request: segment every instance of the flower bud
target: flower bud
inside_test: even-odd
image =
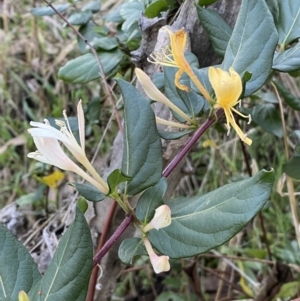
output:
[[[158,230],[159,229],[169,226],[171,223],[171,211],[168,205],[162,205],[155,210],[155,214],[151,221],[146,225],[143,229],[144,232],[148,232],[150,230],[154,228]]]
[[[20,291],[18,296],[19,300],[20,301],[30,301],[29,297],[28,296],[24,291]]]
[[[169,257],[164,255],[159,256],[155,253],[149,240],[147,239],[149,238],[144,238],[144,243],[150,259],[150,261],[154,270],[154,272],[158,274],[159,273],[169,271],[170,269]]]

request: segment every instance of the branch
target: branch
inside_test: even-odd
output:
[[[95,49],[85,37],[71,24],[69,22],[49,1],[45,0],[43,1],[50,7],[51,7],[54,12],[71,28],[76,35],[88,45],[96,60],[99,67],[101,77],[102,77],[107,95],[109,95],[109,99],[113,108],[116,118],[118,125],[120,131],[123,132],[123,130],[118,112],[115,103],[114,103],[111,89],[107,82],[107,80],[102,63]]]
[[[220,117],[224,112],[223,110],[218,110],[215,115],[216,117],[213,116],[208,118],[194,134],[186,144],[169,164],[165,169],[162,174],[163,177],[168,177],[171,173],[190,150],[204,133],[207,129],[215,123],[216,119]],[[103,257],[109,250],[126,229],[130,224],[133,220],[133,215],[128,215],[124,220],[99,252],[94,256],[93,261],[93,268],[100,262]]]

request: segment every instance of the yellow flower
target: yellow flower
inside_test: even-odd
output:
[[[241,113],[234,108],[240,102],[239,98],[242,92],[242,82],[240,76],[231,66],[228,73],[220,68],[209,67],[208,74],[209,80],[215,93],[216,99],[216,104],[213,106],[216,108],[221,108],[224,110],[227,122],[226,121],[226,126],[229,135],[230,125],[231,125],[238,135],[242,141],[249,145],[252,145],[252,140],[247,137],[242,131],[235,121],[232,111],[233,111],[243,117],[248,119],[250,124],[251,120],[250,115],[246,116]]]
[[[210,95],[198,79],[194,73],[191,67],[184,56],[184,52],[187,40],[187,32],[183,29],[178,30],[174,33],[165,27],[163,29],[167,31],[169,35],[170,39],[171,47],[164,48],[161,54],[156,52],[152,53],[148,59],[149,62],[166,66],[179,68],[175,76],[175,84],[179,89],[184,90],[188,92],[190,90],[187,86],[180,84],[179,80],[182,74],[185,73],[189,76],[194,83],[205,98],[210,102]]]

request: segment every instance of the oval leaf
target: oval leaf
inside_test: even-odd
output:
[[[55,15],[56,13],[51,7],[47,6],[43,7],[37,7],[30,10],[31,14],[35,15],[36,16],[48,16]],[[68,2],[67,4],[55,5],[53,5],[54,8],[60,13],[61,13],[67,10],[70,5]]]
[[[149,233],[149,239],[158,251],[173,258],[177,258],[188,257],[205,252],[226,242],[245,226],[262,208],[268,200],[271,192],[274,179],[274,171],[262,171],[251,178],[224,186],[203,196],[197,196],[190,198],[178,198],[168,203],[172,212],[172,222],[170,226],[159,230],[151,230]]]
[[[32,286],[37,284],[41,277],[41,276],[34,261],[27,250],[9,230],[4,226],[0,224],[0,300],[18,300],[18,295],[21,290],[29,292]]]
[[[68,22],[72,25],[80,25],[87,24],[92,17],[92,12],[88,10],[88,11],[77,12],[70,15],[69,19],[68,17]]]
[[[118,251],[118,255],[121,261],[125,264],[132,264],[132,260],[134,256],[141,255],[147,255],[147,253],[142,240],[141,238],[130,238],[128,239],[124,239],[121,244]]]
[[[133,178],[127,185],[126,193],[132,195],[136,194],[155,184],[160,180],[162,171],[162,150],[161,141],[156,128],[155,116],[149,102],[134,86],[123,80],[119,79],[117,81],[122,93],[124,104],[124,149],[122,161],[122,172],[126,175]]]
[[[281,118],[278,111],[273,104],[269,103],[264,103],[266,104],[260,104],[255,106],[251,114],[253,121],[263,128],[266,131],[271,133],[280,138],[284,135],[283,134]]]
[[[63,80],[70,83],[86,83],[93,80],[100,78],[100,72],[97,60],[92,53],[87,53],[72,60],[68,61],[66,65],[59,70],[58,77]],[[117,67],[123,58],[123,54],[121,50],[117,49],[109,52],[99,52],[99,57],[103,66],[105,74],[107,74]]]
[[[300,69],[300,44],[298,41],[298,43],[289,49],[284,51],[280,53],[275,53],[272,68],[279,71],[286,72],[290,72],[295,71]]]
[[[92,269],[93,251],[93,246],[89,227],[82,212],[79,208],[76,208],[76,215],[75,220],[62,237],[55,252],[52,260],[42,280],[35,288],[34,293],[29,294],[30,300],[49,301],[56,301],[61,300],[70,301],[74,300],[79,301],[85,301],[87,290]]]
[[[163,204],[163,198],[166,192],[167,188],[167,182],[166,178],[161,178],[159,182],[154,185],[154,186],[147,189],[142,195],[139,199],[137,204],[136,211],[136,217],[142,222],[146,224],[147,223],[152,219],[155,213],[155,209],[159,207],[159,206]]]
[[[100,1],[90,1],[92,2],[88,2],[82,9],[82,11],[90,10],[93,14],[98,12],[100,9],[101,4]]]
[[[300,155],[293,155],[291,159],[287,163],[283,164],[283,171],[289,176],[297,180],[300,180]]]
[[[232,29],[217,12],[209,9],[205,9],[198,5],[197,6],[197,11],[201,24],[208,35],[212,43],[213,48],[216,53],[221,56],[224,56],[226,49],[232,33]]]
[[[89,201],[94,202],[102,201],[102,200],[107,196],[100,191],[100,190],[90,183],[83,183],[85,184],[79,183],[70,183],[70,185],[74,186],[79,193],[86,199]]]
[[[245,97],[250,95],[260,88],[265,82],[269,75],[272,65],[272,60],[275,49],[277,45],[278,35],[274,23],[273,18],[264,0],[243,0],[239,14],[231,37],[227,47],[223,63],[223,69],[228,70],[231,66],[242,76],[248,70],[252,75],[251,79],[247,82],[244,95]]]
[[[292,0],[286,0],[284,1],[278,1],[279,9],[279,15],[277,27],[278,32],[279,36],[279,44],[284,48],[294,40],[300,37],[300,2]]]

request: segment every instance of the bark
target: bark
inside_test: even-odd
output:
[[[189,32],[191,45],[190,46],[191,51],[198,57],[200,66],[203,67],[220,63],[221,59],[214,54],[210,41],[204,32],[199,22],[194,1],[187,0],[182,6],[177,18],[171,27],[174,31],[183,27]],[[161,18],[152,19],[150,20],[142,17],[140,21],[143,37],[140,48],[132,53],[132,61],[150,75],[156,70],[157,66],[148,63],[147,58],[154,49],[159,50],[170,42],[165,31],[159,31],[160,28],[166,24],[166,20]],[[116,284],[118,274],[122,268],[117,254],[120,243],[125,238],[133,237],[135,233],[135,229],[131,225],[101,262],[101,266],[103,274],[99,282],[102,288],[96,295],[95,300],[110,300]],[[240,0],[221,0],[209,8],[217,10],[230,25],[234,24],[240,5]],[[119,133],[114,142],[111,152],[110,164],[106,169],[105,173],[106,175],[115,169],[121,167],[121,161],[123,145],[122,135]],[[96,232],[101,234],[101,230],[109,205],[109,200],[105,200],[95,205],[95,217],[93,221],[93,225]],[[187,138],[176,141],[163,142],[164,162],[165,166],[178,152],[185,142]],[[184,161],[174,171],[168,179],[169,186],[167,195],[169,197],[178,184],[183,175],[182,172]],[[157,103],[154,107],[155,114],[160,117],[166,119],[171,118],[169,109]],[[121,210],[117,210],[111,229],[111,234],[115,230],[124,218],[124,214]]]

